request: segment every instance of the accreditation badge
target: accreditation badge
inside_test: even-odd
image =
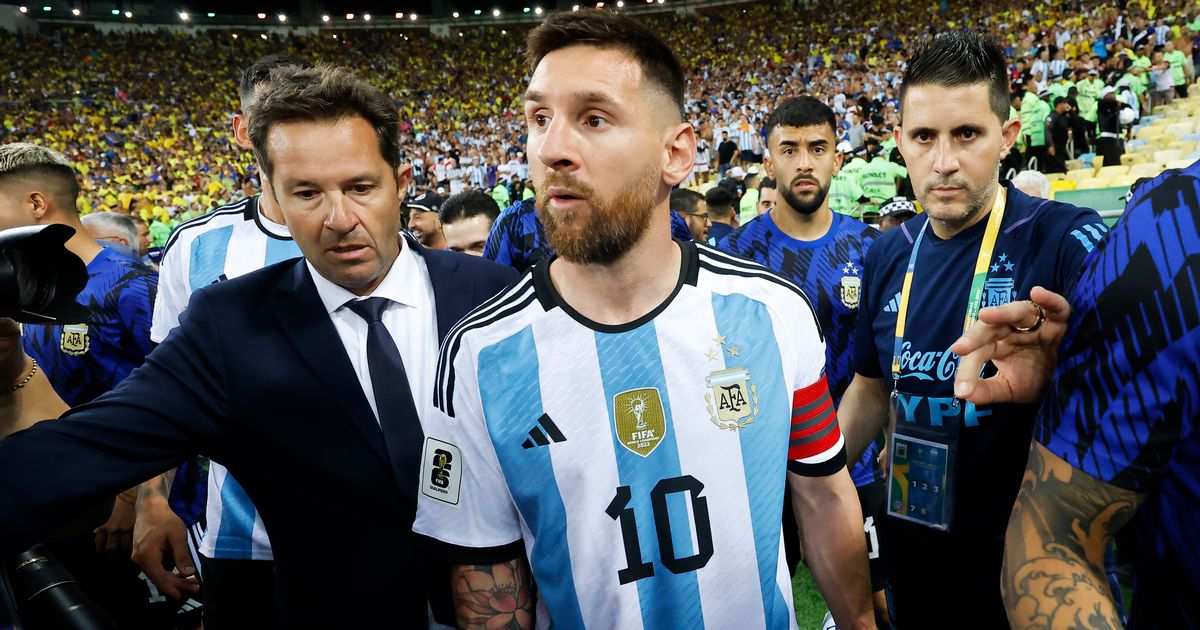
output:
[[[957,419],[950,423],[955,426],[942,431],[901,421],[894,424],[896,428],[889,442],[889,462],[887,512],[891,516],[942,531],[951,532],[955,506],[954,497],[957,445],[956,435]],[[893,393],[893,415],[900,411],[899,417],[904,418],[903,411],[896,408],[904,394]]]

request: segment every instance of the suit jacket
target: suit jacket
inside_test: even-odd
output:
[[[118,493],[202,453],[227,466],[252,498],[270,535],[276,561],[278,618],[284,627],[424,627],[426,587],[448,587],[445,573],[436,574],[412,546],[411,525],[415,515],[417,480],[405,485],[395,479],[384,439],[340,339],[319,298],[304,259],[296,259],[196,291],[180,325],[118,388],[56,421],[44,422],[0,441],[0,553],[11,556],[97,500]],[[434,292],[439,340],[467,313],[515,279],[514,270],[466,255],[415,248],[424,257]],[[408,391],[408,383],[396,383],[397,396]],[[433,392],[416,392],[418,405]]]

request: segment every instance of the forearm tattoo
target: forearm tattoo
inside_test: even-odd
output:
[[[522,630],[534,628],[534,604],[528,565],[524,557],[511,561],[490,565],[462,565],[454,567],[452,574],[452,583],[458,624],[459,628],[472,629],[476,628]]]

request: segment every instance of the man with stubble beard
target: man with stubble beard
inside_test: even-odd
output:
[[[873,628],[861,520],[826,379],[824,345],[813,308],[796,285],[758,265],[695,243],[670,239],[669,194],[693,167],[696,134],[682,116],[684,79],[680,63],[660,39],[632,18],[598,10],[553,15],[530,33],[527,49],[531,78],[524,98],[531,171],[538,192],[537,211],[557,255],[537,265],[515,284],[460,322],[444,343],[434,403],[445,415],[428,430],[415,529],[450,558],[460,627],[620,627],[796,627],[789,576],[784,567],[780,520],[785,492],[790,492],[808,562],[840,628]]]

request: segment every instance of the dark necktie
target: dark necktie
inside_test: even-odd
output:
[[[367,348],[368,367],[379,421],[396,480],[404,494],[414,496],[418,485],[418,474],[424,436],[401,355],[393,339],[381,319],[384,311],[390,302],[387,298],[375,297],[349,302],[345,306],[364,319],[368,325]]]

